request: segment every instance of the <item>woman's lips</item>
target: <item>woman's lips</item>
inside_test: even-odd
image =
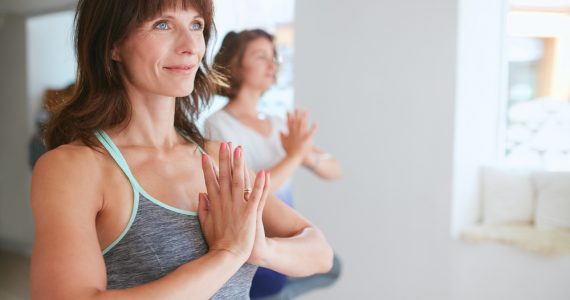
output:
[[[184,64],[180,65],[172,65],[164,67],[164,69],[168,70],[168,71],[180,74],[189,74],[193,73],[194,69],[196,65],[194,64]]]

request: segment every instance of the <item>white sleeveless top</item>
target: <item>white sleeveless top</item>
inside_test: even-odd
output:
[[[206,139],[226,142],[231,141],[233,146],[241,145],[244,150],[246,162],[250,168],[256,171],[272,168],[286,156],[286,153],[282,146],[279,132],[289,132],[284,120],[276,116],[268,116],[272,128],[269,135],[265,136],[244,124],[229,113],[222,109],[213,114],[207,118],[204,124],[204,135]],[[291,179],[288,179],[275,195],[292,207]]]

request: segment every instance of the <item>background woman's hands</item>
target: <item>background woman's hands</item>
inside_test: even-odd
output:
[[[262,213],[269,191],[269,174],[264,171],[258,172],[252,187],[249,182],[249,175],[244,161],[243,148],[237,147],[233,152],[229,144],[224,143],[220,144],[219,160],[219,175],[216,174],[214,165],[208,155],[202,155],[202,165],[207,190],[207,194],[199,194],[199,200],[198,215],[203,232],[210,251],[228,251],[244,261],[259,264],[267,254],[267,247],[262,220]],[[250,192],[245,192],[245,188],[253,188]]]
[[[308,112],[297,109],[292,112],[288,112],[287,116],[288,134],[282,132],[280,135],[282,145],[288,156],[295,156],[303,158],[308,155],[312,148],[312,139],[316,131],[317,126],[314,122],[310,128],[308,126]]]

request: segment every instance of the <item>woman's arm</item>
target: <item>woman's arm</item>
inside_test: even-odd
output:
[[[283,160],[282,160],[270,169],[272,182],[271,190],[274,194],[292,175],[298,166],[303,165],[320,178],[327,180],[332,180],[339,179],[342,175],[342,170],[339,163],[332,154],[327,153],[321,149],[313,145],[311,149],[304,157],[294,154],[287,154]]]
[[[241,257],[223,249],[210,251],[204,256],[181,266],[173,272],[159,280],[124,290],[106,290],[107,281],[105,265],[97,236],[96,225],[96,216],[104,207],[104,194],[102,190],[104,177],[102,163],[106,156],[82,146],[63,146],[46,154],[39,160],[33,173],[31,196],[31,202],[35,223],[36,234],[31,263],[31,297],[37,299],[202,299],[206,299],[212,296],[240,267],[247,260],[247,256]]]
[[[310,170],[316,175],[321,178],[327,180],[333,180],[338,179],[342,176],[342,171],[341,167],[339,163],[332,154],[328,153],[321,149],[315,146],[313,146],[310,152],[304,157],[303,162],[303,166],[307,167]]]
[[[266,237],[266,253],[260,261],[259,265],[290,276],[308,276],[317,273],[326,273],[332,268],[333,252],[331,247],[320,230],[309,222],[294,210],[285,204],[273,195],[269,195],[263,213],[263,223]]]
[[[279,190],[282,186],[293,174],[298,167],[302,165],[303,160],[303,156],[299,154],[294,153],[292,154],[288,154],[280,161],[275,165],[268,170],[271,172],[271,192],[274,193]]]

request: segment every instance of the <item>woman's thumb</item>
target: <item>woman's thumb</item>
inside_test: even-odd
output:
[[[199,198],[198,196],[199,201],[198,206],[198,216],[201,223],[203,223],[205,220],[208,213],[208,207],[209,205],[207,197],[205,193],[199,193]]]

